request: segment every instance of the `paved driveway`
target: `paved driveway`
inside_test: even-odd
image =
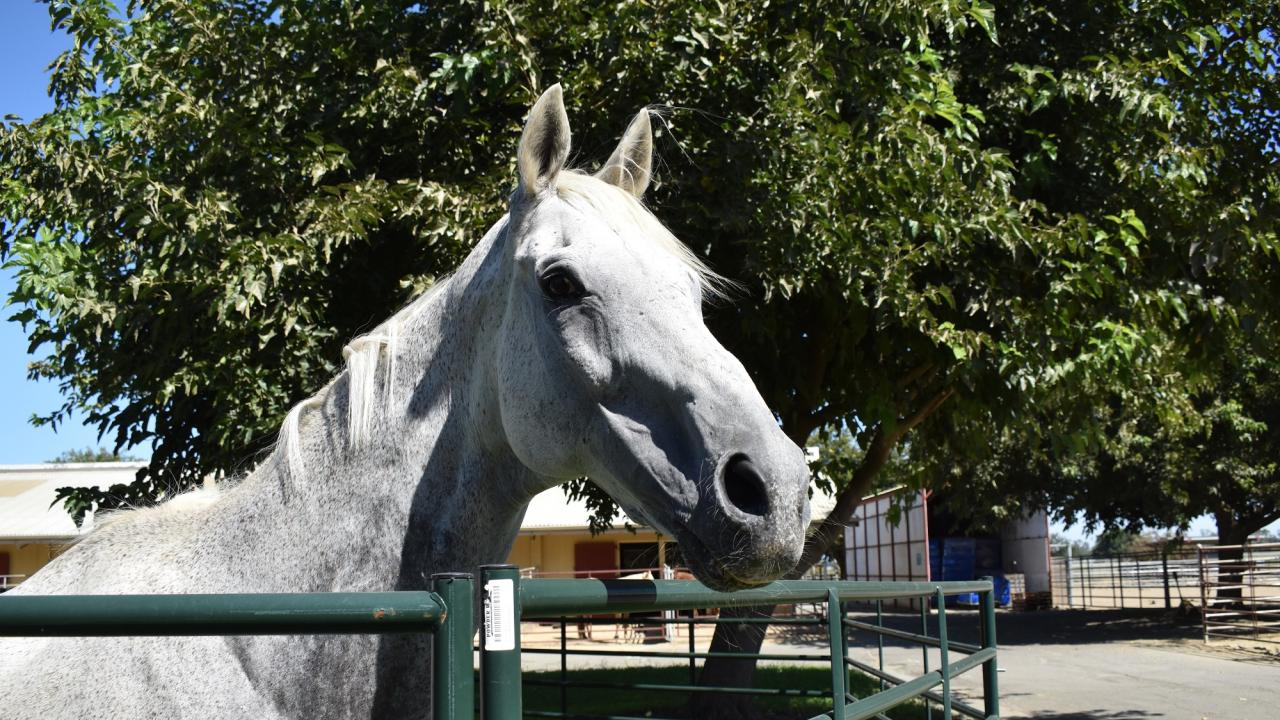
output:
[[[998,618],[1001,672],[999,676],[1002,717],[1011,720],[1280,720],[1280,655],[1205,648],[1198,638],[1198,626],[1170,622],[1161,611],[1108,610],[1001,613]],[[813,628],[791,636],[771,634],[765,651],[792,654],[825,654],[825,629]],[[886,670],[902,678],[920,675],[922,660],[919,647],[889,642],[885,649]],[[977,643],[976,612],[948,612],[949,634],[952,639]],[[590,657],[571,660],[570,667],[682,663],[676,660]],[[981,673],[975,670],[954,681],[958,697],[981,708]],[[851,656],[874,666],[879,660],[873,637],[863,633],[852,636]],[[559,656],[528,654],[522,659],[525,669],[558,669]],[[920,629],[919,615],[886,615],[886,624],[915,632]],[[571,640],[570,646],[600,649],[623,649],[603,644],[603,634],[593,643]],[[626,646],[633,650],[684,649],[684,641],[673,647]],[[930,668],[939,667],[937,651],[930,654]],[[536,645],[558,646],[556,635]],[[701,651],[710,632],[699,633]],[[936,636],[936,619],[930,618],[930,633]]]
[[[1194,626],[1170,624],[1160,612],[1118,611],[1056,611],[999,615],[1002,716],[1009,719],[1060,720],[1275,720],[1280,717],[1280,657],[1263,653],[1205,649]],[[921,670],[920,650],[891,645],[886,651],[886,662],[899,674],[913,675]],[[960,614],[949,623],[952,637],[972,642],[976,640],[976,617]],[[980,674],[958,680],[957,691],[971,698],[980,698]],[[919,618],[898,617],[892,623],[917,630]],[[855,652],[865,658],[875,658],[875,648],[863,643]]]

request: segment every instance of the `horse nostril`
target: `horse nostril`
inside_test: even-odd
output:
[[[739,510],[749,515],[760,516],[766,515],[769,509],[769,502],[764,480],[757,471],[752,462],[746,455],[738,454],[730,458],[724,469],[723,480],[726,496],[730,503]]]

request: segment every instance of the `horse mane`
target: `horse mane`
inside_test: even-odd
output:
[[[558,176],[555,189],[559,198],[577,209],[595,213],[624,240],[639,235],[692,271],[698,280],[703,298],[725,299],[735,284],[713,271],[632,194],[615,186],[578,170],[564,170]],[[402,324],[416,316],[430,299],[448,286],[449,278],[438,281],[428,290],[370,332],[352,339],[343,349],[347,380],[347,451],[351,452],[363,447],[369,439],[375,414],[384,404],[377,395],[379,368],[383,371],[383,386],[388,391],[394,385],[396,366],[395,357]],[[300,437],[301,416],[304,411],[321,404],[339,379],[340,374],[314,395],[296,404],[287,415],[279,432],[276,449],[283,457],[288,475],[295,479],[303,478],[304,466]]]
[[[370,437],[374,413],[382,404],[377,396],[379,367],[384,371],[384,388],[391,388],[395,380],[396,354],[402,324],[417,315],[426,304],[448,286],[450,278],[446,277],[437,281],[425,292],[371,331],[352,339],[343,349],[347,380],[347,447],[350,452],[364,446]],[[283,453],[286,469],[290,476],[296,479],[302,478],[304,469],[300,438],[301,415],[305,410],[321,405],[343,375],[339,374],[318,392],[294,405],[281,425],[276,445],[277,452]]]

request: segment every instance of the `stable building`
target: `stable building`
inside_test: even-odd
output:
[[[615,520],[612,528],[596,535],[590,533],[591,512],[583,500],[571,500],[562,485],[542,492],[534,498],[526,512],[507,562],[519,567],[526,576],[561,578],[584,577],[610,578],[656,570],[666,565],[679,565],[678,547],[674,541],[646,527],[636,525],[625,514]]]
[[[616,518],[611,529],[592,535],[590,529],[591,512],[582,500],[571,500],[562,485],[536,495],[527,510],[508,562],[517,566],[529,577],[569,578],[576,577],[615,578],[651,573],[658,578],[662,567],[682,568],[684,564],[676,541],[648,527],[636,524],[624,514]],[[811,500],[812,518],[815,523],[826,517],[834,505],[834,497],[815,492]]]
[[[93,513],[87,513],[83,527],[77,528],[60,503],[56,503],[57,489],[64,487],[105,487],[132,482],[145,462],[106,462],[20,465],[0,465],[0,592],[13,586],[30,576],[93,529]]]
[[[683,567],[677,542],[620,515],[609,530],[593,535],[590,529],[591,511],[582,500],[571,500],[563,487],[554,487],[536,496],[529,506],[508,560],[530,577],[570,578],[575,577],[617,578],[651,572],[658,576],[662,567]],[[82,528],[77,528],[60,504],[55,504],[57,487],[107,487],[131,482],[146,462],[109,462],[99,463],[20,465],[0,465],[0,591],[23,581],[93,529],[93,513],[89,513]],[[833,497],[816,493],[811,501],[814,522],[824,518],[835,502]]]
[[[930,582],[971,580],[987,576],[995,578],[998,597],[1005,597],[1002,603],[1022,607],[1048,607],[1051,603],[1053,581],[1050,560],[1050,532],[1047,514],[1041,509],[1004,522],[991,532],[975,533],[948,511],[945,499],[930,491],[896,487],[863,498],[844,532],[844,577],[849,580]]]

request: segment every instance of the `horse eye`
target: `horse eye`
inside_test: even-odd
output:
[[[583,295],[583,288],[572,276],[562,272],[554,272],[544,277],[541,284],[544,294],[551,299],[563,301],[578,299]]]

